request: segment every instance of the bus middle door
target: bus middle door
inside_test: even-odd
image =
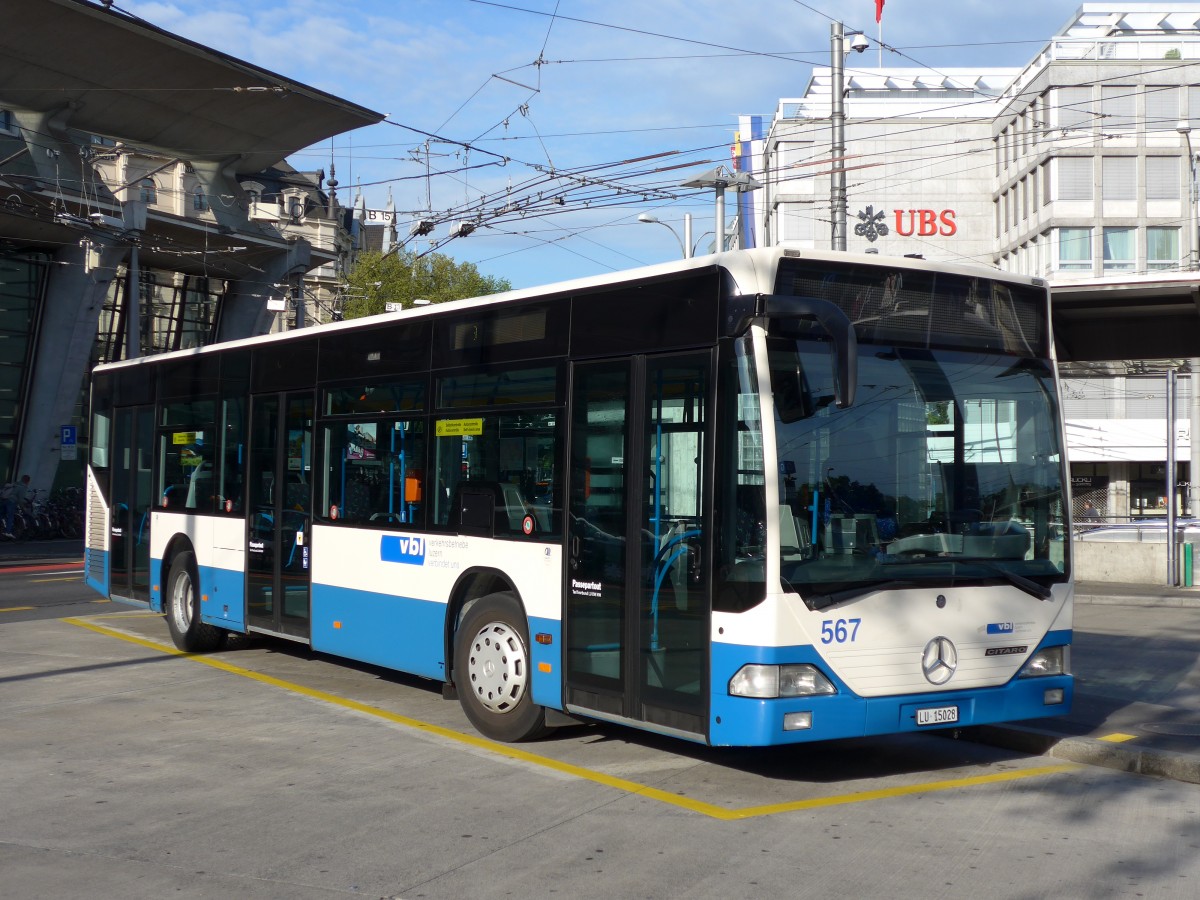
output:
[[[310,630],[313,397],[310,393],[256,395],[251,398],[251,430],[247,472],[249,497],[247,511],[247,625],[253,631],[308,639]]]
[[[639,722],[663,732],[690,736],[705,735],[710,597],[702,550],[705,544],[708,398],[710,361],[707,353],[578,364],[574,365],[571,442],[570,526],[565,591],[567,708],[600,718]]]

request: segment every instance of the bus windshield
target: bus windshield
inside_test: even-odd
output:
[[[1062,580],[1065,569],[1064,499],[1053,371],[1047,361],[992,353],[859,344],[858,395],[853,407],[836,410],[827,351],[821,343],[777,337],[767,341],[773,391],[781,517],[781,574],[785,587],[802,595],[810,605],[827,605],[886,584],[893,586],[998,582],[1011,584],[1044,599],[1048,582]]]

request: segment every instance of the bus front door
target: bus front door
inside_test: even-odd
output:
[[[152,463],[154,455],[154,414],[152,405],[116,409],[114,413],[110,528],[111,592],[112,596],[149,602],[150,512],[153,500]]]
[[[709,613],[709,592],[704,558],[709,444],[707,433],[710,359],[707,354],[644,358],[574,365],[571,442],[570,527],[565,590],[567,708],[605,718],[642,723],[661,732],[693,736],[706,734]]]
[[[252,396],[250,445],[248,458],[247,557],[247,625],[253,631],[305,638],[310,635],[312,453],[313,399],[308,393]]]

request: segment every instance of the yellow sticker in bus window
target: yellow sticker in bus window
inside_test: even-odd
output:
[[[469,419],[455,419],[437,420],[436,425],[436,433],[437,437],[471,435],[483,435],[483,418],[471,418]]]
[[[195,444],[196,432],[176,432],[172,434],[172,441],[173,445],[180,445]]]

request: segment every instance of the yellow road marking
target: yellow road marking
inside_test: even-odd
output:
[[[78,577],[69,575],[67,576],[50,578],[30,579],[31,583],[43,583],[65,581],[79,581]]]
[[[1098,738],[1098,740],[1106,742],[1119,743],[1137,739],[1136,735],[1117,732]]]
[[[28,606],[17,606],[19,607],[0,608],[0,613],[6,612],[27,611],[34,609],[34,607]]]
[[[1082,767],[1075,764],[1062,764],[832,796],[736,809],[689,798],[589,769],[535,754],[516,747],[440,726],[237,666],[209,656],[188,653],[166,645],[93,623],[96,616],[88,619],[64,618],[63,622],[151,649],[180,657],[306,697],[372,716],[419,731],[622,791],[722,820],[741,820],[775,814],[1010,781],[1077,770]]]

